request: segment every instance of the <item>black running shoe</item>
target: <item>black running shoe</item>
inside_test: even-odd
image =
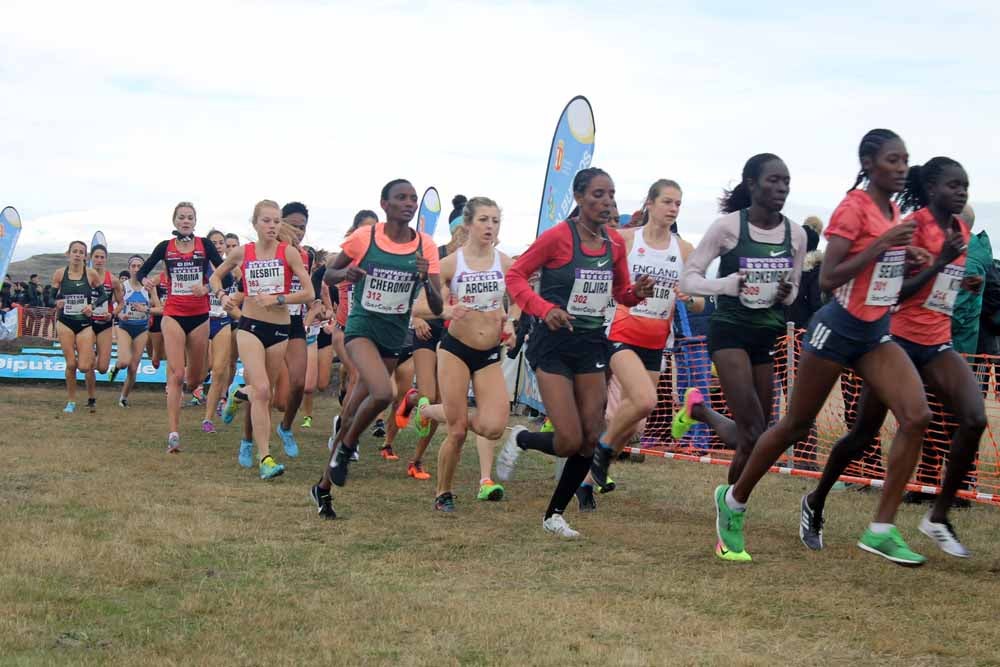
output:
[[[800,539],[807,548],[818,551],[823,549],[822,531],[824,518],[821,513],[816,513],[811,507],[808,502],[808,495],[802,497],[801,503],[800,526]]]
[[[590,472],[596,485],[602,487],[606,485],[608,480],[608,473],[611,462],[615,455],[614,450],[601,446],[595,448],[590,469]]]
[[[575,493],[579,503],[579,510],[582,512],[592,512],[596,511],[597,507],[596,499],[594,495],[593,487],[588,485],[581,485]]]
[[[311,496],[316,504],[319,516],[328,519],[332,519],[336,518],[336,513],[332,505],[332,496],[329,490],[324,490],[317,484],[312,487],[311,492]]]
[[[354,449],[348,447],[344,444],[340,442],[334,455],[334,462],[330,469],[330,477],[332,482],[337,486],[341,487],[345,485],[348,474],[348,469]]]
[[[96,413],[96,398],[88,398],[87,405],[88,409],[90,413]]]
[[[454,498],[453,494],[450,492],[445,492],[435,498],[434,507],[435,510],[446,513],[451,513],[455,511]]]
[[[384,438],[386,434],[385,424],[383,419],[377,419],[371,430],[371,436],[378,438]]]

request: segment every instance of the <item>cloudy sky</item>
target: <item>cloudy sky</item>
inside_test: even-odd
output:
[[[901,133],[917,163],[942,153],[959,159],[969,171],[981,223],[1000,237],[1000,52],[996,44],[1000,6],[997,2],[835,2],[816,9],[773,2],[378,2],[297,2],[45,3],[4,0],[0,13],[0,202],[17,205],[26,224],[15,259],[43,251],[63,251],[68,241],[103,229],[113,251],[147,251],[169,234],[172,206],[182,199],[196,202],[202,232],[213,226],[249,236],[249,215],[257,199],[302,200],[314,211],[308,240],[316,246],[335,248],[355,210],[378,207],[378,192],[385,181],[405,176],[420,189],[435,184],[447,202],[455,193],[493,196],[504,208],[503,246],[517,251],[533,239],[549,143],[560,110],[573,95],[585,94],[594,106],[597,131],[594,163],[614,176],[622,211],[635,209],[651,181],[668,176],[685,186],[681,231],[695,239],[714,218],[712,201],[754,152],[776,152],[786,160],[793,176],[788,214],[828,216],[857,174],[856,147],[863,132],[887,126]]]

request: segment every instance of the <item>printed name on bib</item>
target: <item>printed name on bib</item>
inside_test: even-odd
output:
[[[943,268],[936,278],[931,291],[924,304],[925,308],[952,317],[956,300],[961,288],[961,284],[965,274],[965,266],[950,264]]]
[[[302,286],[298,276],[293,275],[290,284],[290,294],[294,294],[302,291]],[[303,304],[290,304],[286,306],[290,315],[297,316],[303,314],[304,306]]]
[[[769,258],[755,258],[741,257],[739,261],[740,269],[740,274],[745,280],[739,296],[741,305],[753,309],[760,309],[772,307],[777,302],[777,292],[781,283],[786,281],[792,269],[792,259],[787,257]]]
[[[634,281],[641,275],[649,275],[655,279],[652,296],[648,297],[641,303],[629,309],[632,315],[664,320],[671,318],[676,297],[675,288],[679,280],[679,271],[675,268],[670,268],[633,264],[631,273]]]
[[[225,310],[223,308],[220,300],[214,293],[210,295],[209,305],[210,304],[209,316],[213,318],[222,318],[226,316]]]
[[[456,297],[460,305],[475,311],[485,312],[498,310],[501,306],[501,302],[505,286],[503,273],[498,271],[485,271],[483,272],[469,272],[463,273],[456,277],[457,289]]]
[[[149,313],[145,312],[141,312],[135,308],[138,305],[144,305],[148,307],[148,301],[143,298],[139,298],[137,299],[131,299],[126,302],[125,315],[125,319],[129,321],[141,321],[147,319]]]
[[[86,305],[86,296],[82,294],[69,294],[64,296],[64,303],[63,312],[67,315],[77,315],[81,314]]]
[[[408,310],[416,276],[415,273],[375,267],[371,267],[365,278],[361,302],[364,309],[374,312],[385,314],[402,314]]]
[[[610,303],[613,274],[611,270],[594,270],[576,268],[575,277],[567,306],[567,312],[572,315],[577,316],[603,317],[606,309]]]
[[[248,296],[284,294],[285,283],[284,264],[279,258],[267,260],[254,260],[246,263],[245,278]]]
[[[869,306],[889,307],[895,304],[904,279],[906,251],[904,247],[885,251],[876,262],[872,274],[871,281],[865,304]]]
[[[193,295],[193,288],[203,283],[201,263],[190,260],[178,260],[171,268],[170,276],[171,280],[171,293],[175,295]]]

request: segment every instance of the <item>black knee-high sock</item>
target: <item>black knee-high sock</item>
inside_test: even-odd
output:
[[[545,520],[555,513],[562,514],[577,490],[586,477],[591,465],[592,456],[586,457],[576,454],[567,459],[561,476],[545,514]]]
[[[545,433],[537,432],[523,431],[517,434],[516,443],[519,448],[526,450],[530,449],[542,452],[551,456],[555,456],[554,439],[555,434],[551,432]]]

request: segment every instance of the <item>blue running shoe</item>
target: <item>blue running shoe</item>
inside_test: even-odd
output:
[[[262,480],[272,479],[281,475],[284,473],[285,469],[284,465],[278,463],[269,455],[261,459],[259,466],[259,473]]]
[[[66,405],[63,411],[65,413],[75,413],[76,403],[72,401],[66,403]]]
[[[297,442],[291,430],[285,430],[279,422],[277,429],[277,433],[282,442],[285,454],[290,458],[294,458],[298,456],[299,450]]]
[[[240,465],[245,468],[251,468],[253,464],[253,442],[243,439],[240,444],[238,460]]]
[[[239,389],[239,385],[234,383],[230,388],[227,394],[226,402],[222,412],[223,423],[228,424],[232,423],[239,406],[235,396]]]

